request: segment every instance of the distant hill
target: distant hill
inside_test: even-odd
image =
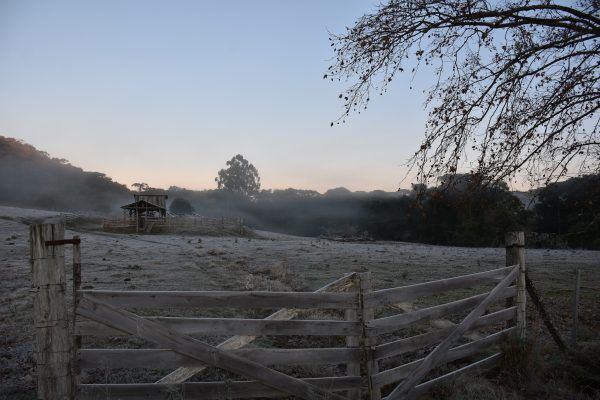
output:
[[[0,204],[7,205],[65,211],[85,211],[110,212],[130,199],[132,193],[126,186],[113,181],[110,177],[98,172],[90,172],[71,165],[64,159],[51,158],[49,154],[17,139],[0,136]]]

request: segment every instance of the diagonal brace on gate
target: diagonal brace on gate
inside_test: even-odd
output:
[[[411,372],[403,382],[394,389],[387,398],[389,400],[399,400],[410,394],[416,383],[422,379],[428,372],[435,368],[441,356],[449,350],[463,335],[480,316],[482,316],[488,306],[498,297],[500,293],[512,283],[516,278],[519,272],[520,266],[516,265],[513,269],[479,304],[433,351],[424,359],[420,365]]]
[[[315,399],[322,400],[344,400],[344,398],[325,390],[242,357],[231,354],[186,335],[174,331],[160,324],[146,319],[130,312],[116,308],[95,299],[84,297],[79,304],[78,314],[106,325],[140,337],[171,349],[176,352],[206,364],[223,369],[256,380],[265,385],[307,400]]]

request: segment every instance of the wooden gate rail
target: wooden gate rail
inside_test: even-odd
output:
[[[515,266],[511,266],[457,277],[427,282],[418,284],[374,291],[365,301],[366,305],[373,307],[378,307],[411,300],[421,297],[438,294],[452,290],[468,288],[478,285],[489,283],[497,283],[509,273]]]
[[[169,349],[83,349],[78,352],[78,362],[81,368],[96,368],[100,366],[104,368],[136,368],[141,366],[152,369],[159,369],[186,366],[194,367],[204,365],[198,361],[182,355]],[[243,348],[228,351],[232,354],[246,358],[264,365],[313,365],[336,364],[361,361],[362,353],[361,348],[319,348],[297,349],[263,348]]]
[[[338,336],[359,335],[361,331],[361,325],[357,322],[326,320],[276,320],[229,318],[195,318],[173,317],[143,317],[148,320],[160,323],[179,333],[199,335],[228,335],[232,334],[241,335],[266,336],[267,335],[278,336],[306,335],[311,336]],[[129,333],[87,320],[79,320],[76,333],[81,335],[98,336],[127,336]]]
[[[271,309],[282,308],[339,309],[356,308],[358,296],[352,293],[302,292],[237,291],[120,291],[98,290],[82,290],[78,293],[84,298],[102,302],[112,306],[127,309],[194,308],[260,308]]]
[[[88,400],[106,400],[109,393],[111,398],[126,400],[178,398],[189,400],[212,400],[235,399],[266,398],[278,398],[285,397],[286,393],[269,387],[254,381],[230,381],[228,382],[201,382],[185,383],[177,385],[165,384],[96,384],[79,385],[78,398]],[[364,378],[357,377],[341,377],[307,378],[300,380],[320,388],[334,392],[346,391],[350,389],[360,389],[364,384]]]

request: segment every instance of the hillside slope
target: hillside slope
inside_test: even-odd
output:
[[[17,139],[0,136],[0,204],[27,207],[39,208],[51,210],[108,212],[130,199],[130,192],[126,186],[113,181],[103,173],[85,171],[80,168],[70,165],[67,160],[52,158],[45,152],[38,150],[34,147]]]

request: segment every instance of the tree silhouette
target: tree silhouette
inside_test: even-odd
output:
[[[146,183],[143,182],[139,183],[134,183],[131,185],[134,189],[135,188],[140,192],[146,191],[150,189],[150,186]]]
[[[230,160],[226,162],[227,168],[219,170],[217,177],[215,179],[219,189],[223,189],[246,196],[251,196],[256,194],[260,189],[260,178],[257,169],[242,156],[239,153]]]
[[[475,154],[476,161],[470,168],[472,172],[498,181],[522,171],[549,182],[564,175],[570,167],[582,173],[600,170],[600,140],[598,112],[600,105],[600,17],[598,0],[581,0],[572,4],[543,0],[507,0],[494,2],[485,0],[387,0],[372,13],[362,16],[346,33],[330,37],[336,57],[324,79],[350,80],[350,86],[340,96],[346,110],[337,122],[343,121],[348,114],[366,108],[373,92],[385,93],[396,73],[408,72],[414,74],[425,65],[433,68],[436,78],[427,93],[426,102],[429,113],[423,143],[408,162],[412,169],[416,167],[421,182],[453,172],[464,166],[466,155]],[[414,59],[414,66],[407,64]]]
[[[194,213],[194,209],[190,202],[183,198],[177,197],[171,203],[169,209],[171,213],[181,215],[188,215]]]

